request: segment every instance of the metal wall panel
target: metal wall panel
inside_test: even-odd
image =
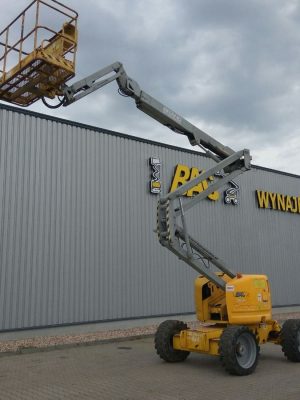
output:
[[[175,166],[179,163],[205,168],[213,164],[210,160],[198,154],[95,129],[2,106],[0,110],[0,267],[0,330],[81,322],[189,312],[193,312],[193,284],[194,272],[159,244],[153,231],[155,227],[157,197],[149,193],[150,170],[148,161],[151,156],[160,157],[162,164],[162,180],[165,191],[169,190]],[[215,202],[206,200],[189,212],[188,217],[191,232],[218,255],[226,260],[233,270],[245,272],[263,272],[270,276],[273,292],[273,303],[277,305],[299,304],[300,215],[258,209],[254,190],[259,189],[300,196],[299,178],[255,168],[237,179],[240,189],[240,206],[224,205],[222,201]]]

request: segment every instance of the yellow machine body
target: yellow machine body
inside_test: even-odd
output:
[[[219,339],[223,331],[223,326],[201,326],[199,329],[195,330],[190,329],[181,331],[181,332],[173,337],[173,347],[174,349],[205,353],[215,355],[219,355]]]
[[[272,308],[270,291],[268,279],[265,275],[239,275],[231,280],[226,274],[218,274],[222,279],[226,281],[226,290],[225,292],[219,288],[213,283],[203,276],[198,277],[195,281],[195,302],[197,319],[204,322],[210,321],[215,322],[220,322],[232,324],[244,324],[248,325],[270,320],[272,317],[271,312]]]
[[[179,333],[173,336],[173,348],[177,350],[182,350],[192,352],[196,352],[214,355],[219,355],[219,350],[220,338],[227,325],[221,324],[217,324],[213,325],[201,325],[196,329],[191,329],[183,330]],[[271,342],[275,344],[280,344],[280,335],[281,327],[277,322],[271,320],[266,323],[247,325],[250,330],[252,331],[256,338],[258,344],[263,344],[267,342]],[[246,324],[239,324],[244,326]]]
[[[281,328],[277,322],[272,319],[272,310],[270,290],[268,279],[265,275],[238,275],[233,278],[221,273],[217,274],[226,282],[226,291],[222,290],[204,276],[199,276],[195,281],[195,302],[197,318],[201,323],[197,329],[190,329],[184,330],[173,336],[173,345],[174,349],[219,355],[219,346],[220,338],[225,328],[230,325],[240,325],[247,326],[255,335],[258,343],[262,344],[267,342],[280,343],[279,333]]]
[[[271,297],[268,280],[265,275],[243,275],[240,277],[236,277],[228,282],[226,286],[226,301],[229,324],[241,324],[245,325],[252,324],[257,324],[271,320],[272,316],[272,312]]]

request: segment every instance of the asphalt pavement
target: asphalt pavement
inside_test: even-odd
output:
[[[54,351],[7,356],[0,358],[0,400],[54,400],[58,399],[71,400],[81,399],[114,400],[267,400],[300,400],[300,364],[289,362],[284,358],[280,346],[269,344],[262,346],[259,364],[254,374],[242,377],[228,375],[222,367],[217,357],[193,353],[184,363],[170,364],[164,362],[155,354],[152,338],[118,342],[89,346],[68,348]]]

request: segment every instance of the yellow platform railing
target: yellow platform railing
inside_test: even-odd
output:
[[[44,97],[53,98],[60,93],[60,86],[75,75],[75,63],[77,44],[77,23],[78,15],[75,11],[55,0],[35,0],[15,18],[0,34],[0,99],[21,106],[27,106]]]

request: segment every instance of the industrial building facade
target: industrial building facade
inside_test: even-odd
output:
[[[112,320],[193,312],[193,281],[196,275],[190,268],[159,244],[155,232],[158,191],[165,193],[212,165],[212,161],[200,153],[174,147],[6,106],[0,104],[0,330],[5,330],[97,321]],[[189,230],[194,237],[220,257],[236,272],[268,274],[270,280],[274,305],[300,305],[300,177],[255,166],[218,192],[213,193],[187,213]],[[201,184],[185,195],[190,196],[209,185],[209,181]]]

